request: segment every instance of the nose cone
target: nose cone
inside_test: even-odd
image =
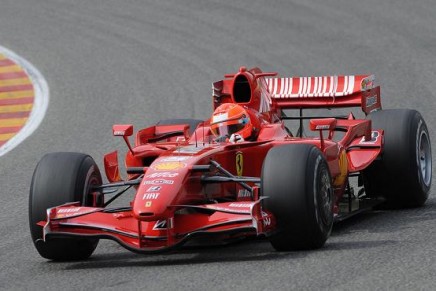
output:
[[[178,161],[164,162],[166,161],[157,161],[151,165],[140,184],[133,205],[133,213],[135,218],[146,221],[152,221],[167,218],[170,212],[168,206],[173,204],[177,197],[183,184],[183,181],[188,172],[188,164],[184,162]]]

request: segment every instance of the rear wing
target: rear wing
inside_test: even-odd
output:
[[[352,107],[361,107],[366,114],[381,109],[380,86],[374,87],[374,75],[357,75],[353,76],[335,76],[313,77],[272,78],[265,79],[267,88],[270,95],[272,105],[281,109],[304,108],[315,108]]]

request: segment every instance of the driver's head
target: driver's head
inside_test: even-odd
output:
[[[252,135],[253,127],[250,117],[246,110],[241,106],[237,104],[229,103],[225,103],[216,108],[215,112],[214,112],[210,122],[210,128],[213,134],[217,137],[222,137],[226,136],[229,137],[233,134],[239,134],[245,139],[249,138]]]

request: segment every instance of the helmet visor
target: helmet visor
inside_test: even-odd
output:
[[[219,126],[211,128],[211,130],[214,135],[219,137],[226,136],[230,137],[231,135],[240,131],[245,128],[245,124],[237,123],[239,124],[225,125]]]

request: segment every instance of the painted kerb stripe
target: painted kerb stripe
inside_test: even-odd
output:
[[[49,101],[49,89],[47,83],[41,73],[29,62],[7,48],[0,46],[0,156],[4,155],[15,147],[33,133],[42,121],[47,109]]]

